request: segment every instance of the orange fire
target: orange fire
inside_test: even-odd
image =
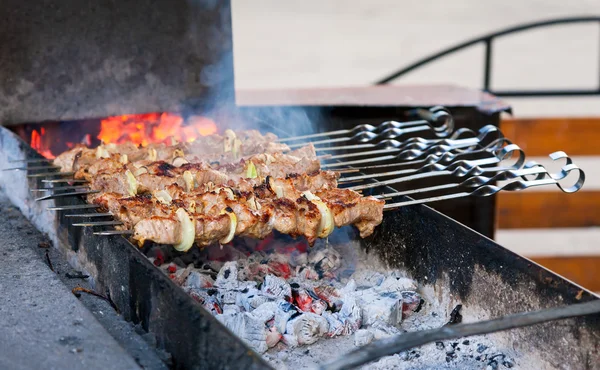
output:
[[[189,119],[185,124],[182,117],[178,115],[169,113],[148,113],[150,114],[115,116],[101,120],[101,130],[97,137],[104,143],[120,143],[131,142],[135,144],[144,146],[153,143],[160,143],[162,142],[170,144],[173,139],[179,142],[191,142],[200,136],[210,135],[216,133],[217,127],[215,123],[209,118],[195,116]]]
[[[39,133],[34,128],[31,135],[31,147],[37,151],[43,156],[49,159],[56,158],[49,149],[45,148],[43,141],[42,143],[42,138],[46,133],[45,129],[41,128]]]

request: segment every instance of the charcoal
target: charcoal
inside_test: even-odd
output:
[[[391,292],[414,291],[418,288],[414,280],[402,277],[397,277],[392,275],[384,279],[384,281],[379,285],[375,287],[378,291],[385,292]]]
[[[352,276],[352,278],[355,282],[356,286],[363,288],[370,288],[382,284],[385,279],[385,275],[379,272],[367,270],[357,270]]]
[[[224,304],[222,308],[224,316],[225,315],[232,315],[241,312],[240,306],[239,306],[236,304]]]
[[[316,342],[319,338],[328,332],[329,326],[327,320],[321,316],[307,312],[309,313],[304,313],[288,322],[286,326],[286,335],[292,336],[299,345],[311,344]]]
[[[481,354],[482,353],[486,350],[488,349],[488,347],[482,344],[478,344],[477,348],[477,352]]]
[[[272,275],[267,275],[261,288],[263,294],[270,297],[274,299],[283,299],[286,297],[291,297],[292,293],[290,285],[283,279]]]
[[[209,276],[205,274],[200,273],[197,271],[191,271],[188,276],[183,285],[184,289],[187,288],[210,288],[214,285],[215,281]]]
[[[274,326],[279,333],[285,333],[287,323],[291,318],[297,311],[294,306],[287,302],[282,300],[277,302],[277,309],[274,316]]]
[[[323,313],[327,308],[327,304],[325,301],[318,299],[314,299],[311,304],[311,312],[316,313],[314,314],[322,315]]]
[[[402,299],[400,294],[391,292],[380,293],[371,288],[371,289],[362,290],[355,293],[358,303],[362,310],[363,324],[368,326],[376,321],[380,321],[393,326],[398,325],[402,319]]]
[[[234,289],[238,287],[238,261],[231,261],[225,263],[221,269],[220,269],[216,279],[215,286],[222,288],[230,289]]]
[[[341,256],[339,252],[332,248],[326,248],[318,250],[312,250],[308,257],[308,263],[312,265],[319,276],[321,278],[325,276],[330,272],[340,267],[341,263]]]
[[[274,327],[272,327],[267,331],[266,336],[266,343],[269,349],[275,346],[282,338],[282,334]]]
[[[251,316],[264,323],[274,318],[276,313],[278,309],[278,304],[275,302],[265,302],[259,306],[250,313]]]
[[[344,296],[342,308],[337,314],[340,321],[344,323],[344,329],[341,335],[349,335],[353,333],[360,328],[363,322],[362,310],[358,304],[356,299],[352,295],[345,297]]]
[[[411,291],[401,291],[402,303],[402,318],[404,319],[408,317],[413,313],[419,311],[423,303],[421,296],[417,292]]]
[[[391,326],[379,321],[374,322],[368,329],[373,333],[376,340],[387,338],[392,336],[401,334],[401,330],[395,327]]]
[[[465,340],[461,343],[464,345],[469,345],[470,343],[470,341],[469,340]]]
[[[365,329],[358,329],[354,334],[354,342],[355,346],[363,346],[368,344],[371,343],[374,338],[374,334],[370,331]]]
[[[232,315],[216,315],[217,319],[230,330],[239,337],[250,347],[258,353],[263,353],[267,351],[268,347],[266,340],[267,340],[267,332],[264,323],[254,317],[248,313],[240,313]]]
[[[439,350],[443,350],[445,347],[443,343],[444,342],[436,342],[435,345],[436,343],[436,348]]]
[[[262,294],[261,291],[254,287],[250,287],[245,289],[244,289],[236,294],[236,304],[243,307],[246,311],[250,312],[264,303],[269,301],[270,299]]]
[[[301,311],[306,312],[311,312],[312,307],[313,299],[311,295],[306,289],[303,288],[293,289],[292,294],[293,300],[296,305]]]
[[[487,365],[486,370],[497,370],[498,368],[498,362],[494,360],[491,360]]]
[[[509,359],[505,359],[502,363],[503,366],[507,368],[512,368],[514,366],[514,362],[513,361]]]
[[[340,319],[338,313],[333,313],[326,311],[321,315],[328,321],[329,327],[328,332],[325,334],[329,337],[333,337],[338,336],[343,334],[345,328],[345,324]]]

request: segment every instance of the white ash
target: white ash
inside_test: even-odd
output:
[[[303,369],[313,367],[371,342],[406,332],[440,327],[448,321],[448,307],[441,307],[434,293],[418,289],[417,283],[398,270],[389,270],[380,262],[367,257],[354,242],[333,246],[327,243],[319,243],[312,248],[274,252],[256,251],[247,256],[237,252],[233,255],[238,259],[227,262],[206,261],[201,269],[191,267],[181,268],[171,275],[174,281],[179,284],[229,329],[277,368]],[[515,363],[508,351],[500,351],[484,338],[474,338],[469,345],[450,341],[421,347],[412,351],[384,358],[365,367],[373,369],[401,368],[485,368],[488,364],[502,368]],[[477,353],[479,343],[487,348],[481,353]],[[219,267],[218,273],[209,270]],[[423,295],[429,297],[423,304]],[[503,356],[492,357],[495,353]]]

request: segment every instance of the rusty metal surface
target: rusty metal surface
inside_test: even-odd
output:
[[[426,107],[438,105],[449,107],[474,107],[485,113],[495,113],[503,111],[509,111],[510,107],[507,103],[496,97],[480,90],[448,85],[400,86],[387,85],[385,86],[375,86],[335,88],[285,89],[275,89],[265,90],[253,89],[236,91],[236,103],[243,107],[270,106],[313,106],[336,107]]]
[[[69,120],[158,111],[183,111],[197,108],[199,102],[211,102],[212,97],[224,102],[233,101],[233,73],[230,2],[211,0],[101,0],[89,2],[80,0],[40,1],[2,0],[0,4],[0,109],[0,124],[7,124],[31,122]]]

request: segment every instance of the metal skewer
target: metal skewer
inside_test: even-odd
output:
[[[50,159],[44,158],[41,158],[37,159],[25,159],[13,160],[9,160],[8,163],[38,163],[51,162],[54,160]]]
[[[60,206],[48,207],[47,210],[54,211],[74,210],[91,209],[96,209],[101,208],[101,206],[93,204],[84,204],[80,205],[68,205]]]
[[[494,126],[488,125],[480,130],[480,134],[476,137],[457,140],[437,140],[434,142],[430,141],[413,143],[405,146],[407,149],[396,155],[389,155],[342,162],[334,162],[321,165],[326,168],[361,164],[391,160],[401,160],[403,161],[415,159],[422,155],[433,154],[440,155],[448,150],[475,147],[479,146],[491,133],[496,133],[499,137],[490,143],[496,143],[504,137],[500,131]],[[340,156],[334,156],[330,159],[355,156],[358,154],[351,153]],[[413,144],[415,148],[410,148]],[[362,153],[358,155],[363,156]]]
[[[44,180],[40,180],[44,183],[88,183],[88,181],[83,179],[42,179]]]
[[[115,216],[111,213],[85,213],[83,214],[69,214],[65,215],[65,217],[70,218],[91,218],[104,217]]]
[[[424,125],[426,126],[417,126],[400,129],[393,128],[385,130],[379,133],[375,133],[368,131],[360,132],[353,136],[337,138],[333,138],[310,142],[306,142],[288,145],[291,148],[295,148],[304,146],[310,143],[314,145],[341,142],[348,142],[348,141],[361,143],[370,142],[382,139],[392,139],[400,137],[407,134],[425,131],[432,131],[430,126]],[[438,137],[444,137],[444,135],[440,133],[434,132]]]
[[[498,181],[504,181],[522,178],[526,179],[527,176],[536,175],[535,180],[541,180],[547,176],[557,181],[566,177],[570,173],[563,170],[556,174],[551,174],[542,165],[532,161],[527,163],[522,170],[509,170],[498,173],[491,177],[477,176],[471,177],[459,183],[453,183],[434,186],[422,188],[383,194],[374,196],[375,198],[384,199],[388,199],[395,197],[449,189],[465,187],[479,187],[484,185],[493,184]],[[557,183],[558,187],[562,189],[561,185]]]
[[[88,222],[76,223],[72,224],[72,226],[79,227],[84,227],[105,226],[111,226],[120,225],[124,224],[120,221],[99,221],[95,222]]]
[[[94,235],[103,236],[122,235],[126,235],[133,234],[133,231],[131,230],[104,230],[106,231],[101,231],[93,232]]]
[[[50,165],[43,165],[45,166],[41,166],[21,167],[16,167],[4,169],[1,171],[18,171],[16,170],[23,171],[33,170],[52,169],[58,169],[62,168],[60,166]]]
[[[46,177],[61,176],[72,176],[76,173],[74,172],[44,172],[46,173],[28,174],[27,177],[30,178]]]
[[[285,142],[303,140],[324,137],[328,137],[348,134],[355,135],[364,132],[380,132],[391,128],[401,129],[418,126],[422,126],[426,125],[437,132],[452,132],[454,127],[454,122],[448,111],[440,107],[434,107],[428,116],[429,119],[424,119],[405,122],[387,121],[375,126],[367,124],[358,125],[351,129],[345,129],[319,133],[278,139],[279,142]],[[440,127],[432,124],[437,123],[441,121]]]
[[[60,186],[58,187],[46,188],[30,189],[30,192],[40,192],[57,191],[72,190],[83,189],[87,188],[87,185],[76,185],[72,186]]]
[[[332,370],[351,369],[376,360],[382,357],[409,350],[433,342],[486,334],[517,328],[525,327],[552,321],[600,313],[600,298],[589,302],[574,304],[566,306],[510,315],[495,319],[473,323],[449,325],[439,328],[401,334],[397,336],[379,340],[354,350],[329,363],[320,366],[319,370]]]
[[[445,139],[426,139],[419,137],[413,137],[402,141],[400,141],[393,139],[384,139],[377,143],[368,143],[347,145],[328,147],[316,147],[315,151],[329,151],[344,150],[363,149],[376,148],[380,149],[391,148],[395,148],[414,143],[422,143],[424,144],[429,143],[434,144],[434,142],[438,142]],[[455,140],[466,134],[469,137],[476,137],[477,135],[473,130],[466,128],[459,128],[447,138]],[[481,130],[490,127],[497,131],[496,127],[492,125],[484,126]]]
[[[585,173],[574,164],[567,165],[561,169],[567,174],[572,171],[577,171],[579,175],[577,182],[572,186],[568,187],[564,187],[556,180],[552,178],[548,178],[533,180],[517,180],[509,182],[501,186],[489,185],[485,185],[478,187],[472,191],[455,193],[441,196],[422,199],[405,201],[384,205],[384,210],[386,211],[395,209],[406,206],[440,201],[470,196],[478,196],[483,197],[493,195],[501,191],[518,191],[527,189],[532,187],[548,185],[557,185],[562,192],[569,193],[576,192],[581,189],[585,181]]]
[[[360,190],[379,187],[387,185],[419,179],[440,176],[451,175],[459,177],[479,175],[488,172],[495,172],[513,169],[518,169],[522,167],[525,161],[525,154],[516,144],[511,144],[501,149],[495,157],[476,160],[461,160],[448,165],[433,164],[427,165],[416,170],[404,170],[385,173],[372,174],[350,177],[347,179],[360,180],[385,176],[415,173],[412,175],[374,183],[365,184],[347,188],[353,190]],[[513,165],[504,167],[480,167],[487,165],[500,163],[511,158],[514,153],[518,153],[518,159]]]
[[[53,194],[45,196],[35,199],[35,201],[40,201],[58,198],[85,195],[98,193],[101,191],[97,190],[88,190],[86,191],[79,191],[64,193]]]

